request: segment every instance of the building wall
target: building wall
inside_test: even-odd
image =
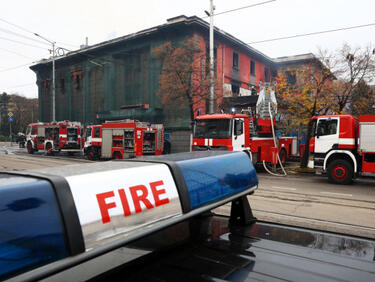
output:
[[[135,40],[97,49],[89,53],[67,58],[63,61],[56,60],[56,120],[65,120],[80,121],[86,124],[102,122],[106,120],[126,119],[128,118],[164,124],[167,132],[171,134],[172,148],[173,152],[189,150],[190,138],[190,111],[188,107],[162,107],[160,98],[157,94],[159,87],[159,78],[161,70],[161,64],[153,57],[153,49],[162,44],[169,41],[175,43],[186,39],[194,34],[203,52],[208,51],[208,35],[200,30],[185,29],[181,30],[176,30]],[[265,81],[264,69],[269,68],[269,80],[271,75],[271,66],[268,60],[255,59],[252,55],[224,40],[216,39],[215,44],[216,53],[215,72],[216,111],[220,110],[223,97],[229,96],[250,95],[252,87],[257,87],[260,81]],[[40,109],[39,113],[40,121],[50,121],[52,117],[51,104],[51,64],[46,64],[34,69],[37,75]],[[202,114],[207,112],[207,99],[194,106],[194,115],[199,108]],[[134,109],[120,110],[121,106],[139,105],[137,104],[149,104],[149,109]],[[203,70],[208,71],[208,58],[197,63]],[[250,75],[250,61],[255,61],[255,76]],[[233,67],[233,53],[238,54],[238,68]],[[233,85],[239,87],[237,93],[233,93]]]

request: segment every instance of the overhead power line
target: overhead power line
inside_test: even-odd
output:
[[[8,87],[2,87],[5,89],[11,89],[20,88],[28,86],[35,85],[36,83],[34,82],[32,83],[30,83],[19,85]]]
[[[321,34],[334,32],[348,30],[353,29],[366,27],[373,26],[375,25],[375,23],[370,23],[368,24],[360,25],[347,27],[334,29],[327,30],[315,32],[300,34],[289,36],[281,37],[270,39],[263,40],[259,41],[256,41],[248,43],[246,44],[256,44],[260,43],[276,41],[295,38],[302,37],[304,37],[314,35]]]
[[[18,28],[19,29],[29,33],[33,34],[35,33],[25,28],[18,25],[12,23],[1,18],[0,17],[0,21],[4,22],[8,24]]]
[[[10,50],[4,48],[0,48],[0,50],[1,50],[11,53],[16,54],[16,55],[24,57],[30,59],[34,59],[30,57],[20,53]]]
[[[33,62],[17,66],[8,68],[6,69],[2,69],[1,68],[0,73],[3,72],[9,71],[20,68],[27,66],[29,66],[35,63],[35,61],[33,61]]]
[[[46,42],[41,41],[34,38],[29,37],[18,33],[16,32],[11,31],[6,29],[0,28],[0,31],[10,34],[20,37],[24,38],[25,39],[33,41],[38,43],[47,44]]]
[[[39,46],[31,44],[24,42],[23,42],[16,40],[11,39],[3,37],[0,37],[0,39],[9,41],[20,44],[32,47],[39,48],[45,50],[46,50],[46,47]]]
[[[229,10],[221,12],[214,14],[214,16],[216,16],[232,12],[245,9],[266,4],[269,3],[277,1],[275,0],[268,0],[270,1],[266,1],[245,6]],[[206,17],[201,17],[203,18],[207,18],[210,16],[204,16]]]

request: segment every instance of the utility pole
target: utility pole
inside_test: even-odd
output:
[[[55,112],[56,107],[55,106],[55,84],[55,48],[56,42],[50,40],[36,33],[34,33],[34,35],[48,42],[52,45],[52,51],[51,49],[52,57],[52,121],[56,121]]]
[[[214,28],[213,30],[214,25],[213,21],[215,8],[213,4],[213,0],[210,0],[210,25],[209,36],[210,66],[210,85],[209,106],[209,113],[211,114],[215,112],[215,90],[214,71]]]

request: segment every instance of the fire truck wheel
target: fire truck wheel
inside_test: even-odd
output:
[[[114,153],[112,158],[116,160],[121,159],[122,159],[121,153],[117,152]]]
[[[47,143],[46,146],[46,151],[47,155],[51,156],[52,155],[53,155],[52,147],[51,143]]]
[[[32,144],[33,143],[29,142],[27,144],[27,150],[29,154],[33,154],[34,150],[33,149]]]
[[[341,184],[349,184],[352,182],[353,174],[353,168],[351,164],[347,161],[345,160],[340,159],[332,161],[328,166],[328,168],[327,172],[329,181],[334,183]]]
[[[87,158],[90,160],[95,160],[95,156],[96,158],[94,150],[91,148],[89,148],[86,153]]]

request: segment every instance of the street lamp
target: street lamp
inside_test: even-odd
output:
[[[36,33],[34,33],[34,35],[46,41],[52,45],[52,121],[56,121],[55,114],[55,46],[56,42],[50,40]]]
[[[213,0],[210,0],[210,12],[205,11],[205,12],[210,18],[209,42],[209,49],[210,61],[210,85],[209,106],[209,113],[213,114],[215,110],[214,107],[215,94],[214,77],[214,34],[213,25],[214,27],[213,20],[214,12],[215,8],[213,4]]]

